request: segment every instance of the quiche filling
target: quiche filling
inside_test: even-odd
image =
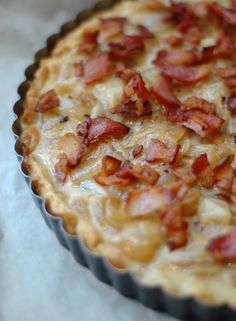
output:
[[[46,206],[52,214],[63,217],[64,226],[67,231],[81,238],[92,252],[104,255],[117,268],[130,270],[143,283],[151,286],[160,285],[171,293],[183,296],[192,295],[208,302],[236,304],[236,161],[235,154],[236,132],[236,1],[189,1],[129,0],[120,3],[108,11],[95,15],[60,40],[49,58],[43,59],[27,93],[24,112],[21,118],[23,156],[34,186],[46,202]]]

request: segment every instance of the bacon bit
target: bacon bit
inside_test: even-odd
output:
[[[85,148],[84,142],[82,137],[79,137],[72,133],[66,133],[60,140],[58,144],[59,149],[66,154],[68,161],[68,166],[72,168],[76,167],[80,162],[84,152]]]
[[[169,22],[173,22],[181,33],[185,33],[193,27],[194,27],[198,25],[198,18],[186,3],[172,3],[171,7],[169,9],[169,14],[164,20],[164,21]]]
[[[109,110],[113,114],[119,113],[121,114],[125,114],[133,117],[144,116],[148,116],[152,114],[152,107],[149,101],[142,101],[142,99],[138,99],[135,101],[133,101],[129,99],[125,99],[118,105]]]
[[[104,140],[113,137],[118,138],[128,134],[128,133],[130,129],[122,123],[114,121],[104,116],[103,116],[92,119],[92,123],[89,129],[88,134],[88,139],[90,144],[94,144],[102,140]]]
[[[174,95],[172,83],[171,84],[170,80],[163,76],[158,80],[151,86],[151,90],[158,102],[166,107],[179,107],[181,103],[180,102],[176,96]]]
[[[102,34],[106,37],[112,37],[123,33],[124,25],[126,24],[127,20],[126,18],[122,17],[112,17],[110,18],[102,18],[100,19],[101,23],[101,27],[100,29]]]
[[[173,172],[174,175],[178,178],[184,181],[186,184],[191,186],[196,180],[196,178],[191,169],[183,166],[184,167],[179,167],[174,169]]]
[[[236,95],[235,93],[231,93],[229,97],[228,96],[226,102],[228,110],[234,115],[236,115]]]
[[[200,110],[199,110],[191,109],[193,110],[186,111],[183,116],[184,120],[183,125],[188,128],[191,129],[201,136],[204,137],[208,136],[214,133],[215,132],[223,125],[224,121],[222,118],[215,114],[210,114],[205,113]]]
[[[146,189],[140,189],[134,190],[128,193],[126,205],[126,210],[128,214],[135,216],[145,215],[150,214],[157,211],[165,211],[169,205],[170,205],[178,199],[185,196],[187,189],[183,190],[184,184],[181,182],[174,182],[161,187]]]
[[[166,64],[162,67],[162,71],[165,76],[166,76],[184,83],[189,84],[195,83],[201,80],[206,77],[209,73],[209,71],[208,67],[203,65],[201,66],[191,67],[182,65]]]
[[[133,70],[126,68],[120,68],[116,70],[115,75],[120,78],[128,82],[136,75],[136,72]]]
[[[215,104],[211,103],[206,100],[195,96],[190,96],[192,97],[188,97],[185,102],[181,105],[181,109],[184,111],[186,111],[194,109],[200,110],[206,113],[214,113],[216,109],[216,108]]]
[[[232,89],[236,88],[236,78],[227,78],[229,79],[224,79],[224,82],[226,86]]]
[[[182,110],[180,109],[170,108],[165,111],[165,115],[168,121],[169,120],[170,122],[179,123],[177,122],[182,122],[184,119],[184,115]]]
[[[208,160],[208,157],[206,153],[204,153],[195,158],[192,164],[192,170],[194,174],[195,175],[197,176],[201,174],[204,170],[210,166],[210,164]]]
[[[202,51],[195,50],[195,54],[197,62],[199,63],[203,63],[207,62],[212,59],[214,58],[215,54],[216,45],[212,45],[212,46],[203,47],[202,50]]]
[[[41,95],[38,100],[34,109],[35,112],[39,112],[44,113],[48,111],[52,110],[58,107],[60,102],[58,97],[54,90],[49,90],[49,91]]]
[[[216,73],[222,78],[227,78],[236,77],[236,66],[234,65],[230,67],[220,68],[218,68],[216,69]]]
[[[180,49],[178,50],[167,51],[165,50],[161,50],[158,52],[156,57],[154,61],[153,62],[155,65],[160,66],[164,64],[171,64],[180,65],[178,64],[185,65],[192,65],[196,60],[196,58],[194,52],[190,50]]]
[[[166,41],[169,45],[173,47],[177,47],[181,45],[182,45],[183,41],[183,38],[178,36],[169,36],[165,38]]]
[[[110,175],[114,174],[120,167],[121,163],[121,161],[111,156],[107,155],[108,156],[104,156],[102,160],[102,170],[104,174],[109,176]]]
[[[95,32],[85,32],[83,35],[83,43],[80,44],[77,53],[78,51],[78,55],[79,54],[83,53],[88,54],[92,53],[96,48],[97,47],[97,43],[98,31],[93,31]]]
[[[55,165],[54,168],[55,176],[58,182],[60,183],[64,183],[66,180],[68,173],[68,162],[67,155],[64,153],[60,155],[59,159]]]
[[[77,135],[83,137],[85,140],[86,141],[88,137],[89,129],[92,124],[92,120],[89,115],[85,115],[84,114],[83,119],[81,123],[77,125],[76,130]]]
[[[99,174],[94,177],[94,178],[97,183],[104,186],[126,186],[130,184],[132,180],[132,178],[121,178],[115,175],[106,176],[101,174]]]
[[[84,69],[83,64],[82,62],[77,62],[79,63],[74,63],[73,65],[74,71],[74,75],[77,77],[82,77],[84,73]]]
[[[124,35],[124,39],[123,40],[125,48],[130,52],[143,51],[144,49],[144,38],[142,36],[136,35]]]
[[[202,30],[201,30],[199,26],[195,26],[188,30],[186,34],[185,33],[185,38],[186,42],[187,42],[195,46],[199,44],[204,34]]]
[[[148,184],[153,185],[156,183],[160,176],[159,174],[156,170],[145,164],[146,165],[136,165],[132,168],[131,173],[134,177],[139,179],[147,183]]]
[[[223,235],[218,236],[212,239],[207,246],[207,250],[211,252],[212,252],[213,255],[216,261],[222,263],[230,263],[235,262],[236,258],[236,230],[235,228]]]
[[[124,94],[125,98],[128,98],[136,94],[139,97],[143,100],[147,100],[150,96],[150,92],[149,91],[145,86],[145,84],[140,73],[136,73],[130,80],[124,89]]]
[[[152,139],[150,144],[147,146],[146,153],[146,161],[149,162],[160,162],[172,164],[174,163],[178,155],[179,149],[180,149],[180,145],[174,145],[169,147],[161,141],[157,139]]]
[[[150,39],[155,38],[154,32],[153,34],[147,27],[146,27],[142,25],[137,25],[137,28],[139,32],[139,35],[144,39]]]
[[[180,248],[186,245],[188,240],[187,232],[188,230],[188,224],[183,218],[183,209],[178,207],[175,207],[170,209],[163,215],[162,220],[163,224],[166,228],[166,242],[171,251],[176,250],[174,249]]]
[[[136,145],[133,150],[132,153],[133,157],[135,158],[140,155],[143,151],[143,145]]]
[[[109,44],[110,50],[109,52],[111,59],[117,60],[121,60],[127,58],[129,54],[129,52],[125,46],[119,43],[116,43],[112,42],[110,43]]]
[[[233,181],[234,171],[231,165],[234,159],[234,155],[229,155],[231,156],[226,157],[222,162],[213,169],[213,175],[214,185],[220,188],[229,192],[233,191],[232,190],[232,185]]]
[[[215,54],[217,57],[221,57],[226,58],[233,56],[235,53],[235,45],[233,39],[227,35],[223,33],[222,34],[218,40],[216,45]]]
[[[106,77],[109,73],[111,68],[111,64],[110,62],[108,53],[105,53],[105,52],[100,54],[94,58],[88,59],[84,64],[84,75],[86,84],[90,84],[94,82],[102,79]]]
[[[223,6],[218,3],[214,2],[215,3],[209,3],[207,7],[208,11],[219,18],[223,19],[224,21],[230,25],[235,26],[236,26],[236,11],[229,9]]]

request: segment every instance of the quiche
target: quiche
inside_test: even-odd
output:
[[[236,163],[235,154],[236,132],[236,1],[187,1],[130,0],[122,1],[109,10],[96,14],[59,40],[49,57],[42,59],[24,101],[24,111],[20,121],[22,131],[20,138],[25,162],[34,187],[46,202],[47,210],[54,215],[62,217],[65,230],[83,240],[89,251],[106,257],[115,268],[129,270],[142,285],[163,287],[167,292],[181,297],[192,296],[212,304],[227,303],[236,307]]]

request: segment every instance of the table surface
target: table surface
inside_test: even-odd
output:
[[[31,62],[33,53],[43,46],[45,40],[50,34],[54,33],[63,22],[73,18],[80,9],[91,6],[94,0],[0,0],[0,64],[1,76],[0,95],[1,99],[0,118],[0,153],[1,157],[0,168],[1,185],[0,194],[0,291],[1,295],[0,306],[0,321],[55,321],[72,321],[76,320],[87,321],[155,321],[174,321],[166,315],[151,311],[135,301],[122,297],[112,288],[100,282],[86,269],[78,265],[68,251],[61,247],[53,234],[45,224],[31,197],[30,193],[20,173],[19,168],[14,152],[14,140],[11,133],[11,126],[13,119],[12,107],[17,98],[16,88],[24,78],[24,70]]]

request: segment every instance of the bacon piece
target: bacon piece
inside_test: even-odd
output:
[[[103,116],[92,119],[92,123],[89,129],[88,134],[88,139],[90,143],[90,144],[94,144],[98,142],[112,137],[117,138],[119,138],[127,134],[129,134],[128,133],[130,129],[122,123],[114,121],[104,116]]]
[[[144,39],[151,39],[155,37],[154,33],[151,32],[148,28],[143,25],[137,25],[137,28],[139,32],[139,35]]]
[[[184,184],[180,182],[173,182],[175,183],[166,184],[165,186],[147,189],[140,189],[134,190],[128,193],[126,204],[126,212],[133,216],[137,216],[150,214],[154,212],[161,211],[165,211],[169,205],[170,205],[178,199],[182,197],[186,194],[186,188],[184,192],[183,188]]]
[[[145,100],[149,98],[150,97],[150,93],[148,89],[145,86],[145,84],[140,73],[136,73],[129,81],[127,85],[125,86],[124,90],[124,94],[125,98],[128,98],[136,94],[139,97],[143,100]]]
[[[128,82],[136,75],[136,72],[134,70],[126,68],[120,68],[116,70],[115,75],[120,78]]]
[[[183,104],[182,102],[181,109],[184,111],[186,111],[194,109],[200,110],[206,113],[214,113],[216,109],[216,108],[215,104],[211,103],[204,99],[195,96],[191,96],[187,98]]]
[[[164,75],[172,79],[174,79],[184,83],[189,84],[195,83],[203,79],[209,74],[209,70],[207,66],[202,65],[202,66],[191,67],[182,65],[166,64],[162,67],[162,71]]]
[[[233,39],[224,33],[222,31],[222,33],[217,42],[215,46],[215,54],[217,57],[228,58],[229,58],[235,54],[235,44]]]
[[[84,75],[86,84],[90,84],[96,81],[100,80],[104,78],[109,74],[111,67],[111,65],[108,53],[104,53],[106,52],[100,54],[94,58],[88,59],[84,64]]]
[[[58,97],[54,90],[50,90],[40,96],[38,100],[34,109],[35,112],[39,112],[44,113],[48,111],[52,110],[58,107],[60,102]]]
[[[236,261],[236,228],[233,228],[232,230],[225,234],[216,237],[211,240],[207,246],[207,250],[210,251],[213,255],[216,261],[222,263],[232,263]]]
[[[79,63],[74,63],[73,66],[74,70],[74,74],[76,77],[80,77],[83,76],[84,72],[84,70],[83,63],[81,62],[77,62]]]
[[[196,180],[196,178],[191,169],[187,167],[181,166],[183,167],[178,167],[173,170],[173,174],[178,178],[184,181],[186,184],[191,186]]]
[[[192,164],[192,169],[193,173],[197,176],[201,174],[204,170],[210,166],[210,164],[208,160],[207,154],[205,153],[204,153],[195,158]]]
[[[194,51],[182,49],[178,49],[180,50],[165,51],[167,50],[161,50],[158,52],[156,57],[154,61],[153,62],[155,65],[160,66],[164,64],[187,65],[192,65],[196,61],[196,57]]]
[[[232,194],[235,195],[236,195],[236,175],[233,179],[232,186]]]
[[[218,68],[216,69],[216,73],[222,78],[227,78],[236,77],[236,67],[234,64],[233,66],[222,68]]]
[[[146,165],[136,165],[132,167],[131,173],[134,177],[139,179],[147,183],[148,184],[152,185],[156,183],[160,176],[158,172],[156,170],[149,166],[145,164]]]
[[[112,175],[108,176],[99,174],[94,177],[94,178],[97,183],[104,186],[126,186],[130,184],[132,180],[132,178],[122,178],[115,175]]]
[[[125,25],[127,21],[127,19],[123,17],[113,17],[109,18],[102,18],[100,19],[101,25],[100,30],[102,34],[106,37],[112,37],[123,33],[123,30]]]
[[[104,156],[102,160],[102,170],[105,175],[111,175],[115,173],[119,168],[121,164],[121,161],[111,156],[107,155],[108,156]]]
[[[149,101],[142,101],[144,100],[138,98],[137,100],[133,101],[130,99],[125,99],[118,105],[109,110],[113,114],[119,113],[121,114],[125,114],[133,117],[144,116],[148,116],[152,114],[152,107]]]
[[[140,155],[143,151],[143,145],[136,145],[132,151],[132,154],[134,158],[135,158]]]
[[[78,49],[78,53],[80,54],[82,53],[89,54],[93,52],[96,48],[97,47],[97,43],[98,31],[93,31],[95,32],[84,32],[83,37],[83,43],[80,44]]]
[[[166,42],[172,47],[178,47],[178,46],[182,45],[183,41],[183,38],[179,36],[169,36],[165,38]]]
[[[224,82],[226,86],[232,89],[236,88],[236,78],[226,78],[228,79],[224,79]]]
[[[64,153],[66,154],[68,161],[68,166],[72,168],[76,167],[80,162],[82,158],[85,148],[84,142],[82,137],[79,137],[72,133],[66,133],[60,140],[58,144],[59,149]]]
[[[162,215],[162,222],[166,229],[165,238],[166,236],[166,242],[170,250],[172,251],[182,247],[186,245],[188,240],[188,224],[183,218],[183,209],[179,207],[172,207],[166,212]]]
[[[158,102],[166,107],[179,107],[181,103],[180,102],[176,96],[174,95],[172,83],[167,78],[162,76],[162,77],[158,80],[151,86],[151,90]]]
[[[179,149],[180,149],[180,145],[174,145],[169,147],[161,141],[157,139],[152,139],[150,144],[147,147],[145,155],[146,155],[146,161],[149,162],[160,162],[172,164],[174,163],[178,155]]]
[[[142,36],[136,35],[124,35],[124,39],[123,40],[125,48],[129,51],[127,52],[136,52],[143,51],[144,49],[144,38]]]
[[[183,111],[179,108],[179,109],[172,108],[168,108],[165,112],[165,115],[168,121],[169,120],[170,122],[179,123],[177,122],[182,122],[184,119],[184,115]]]
[[[68,162],[67,155],[64,153],[60,155],[59,159],[55,165],[54,168],[55,176],[58,182],[60,183],[64,183],[66,180],[68,173]]]
[[[170,7],[166,5],[164,1],[156,0],[147,0],[145,3],[146,7],[150,9],[156,10],[160,11],[158,10],[168,10],[169,8]]]
[[[84,115],[83,119],[81,123],[77,125],[76,130],[77,135],[83,137],[84,139],[84,143],[87,140],[90,126],[92,125],[92,120],[89,115]]]
[[[199,63],[203,63],[207,62],[215,57],[215,51],[217,46],[216,45],[212,45],[212,46],[203,47],[201,51],[195,50],[195,54],[197,62]]]
[[[191,129],[201,136],[204,137],[211,135],[214,133],[223,125],[224,121],[222,118],[215,114],[211,113],[207,114],[201,111],[202,110],[197,110],[191,109],[193,110],[186,111],[183,116],[184,120],[183,125],[188,128]]]
[[[229,155],[231,156],[226,157],[222,162],[213,169],[213,175],[214,185],[226,191],[231,192],[232,190],[232,186],[234,174],[234,171],[232,167],[232,163],[234,159],[234,155]]]
[[[116,60],[122,60],[128,57],[129,53],[130,53],[126,47],[123,44],[112,42],[108,44],[110,48],[109,54],[111,58],[111,59]]]
[[[207,7],[208,11],[219,18],[223,19],[224,21],[230,25],[235,26],[236,26],[236,11],[230,9],[223,6],[218,3],[214,2],[215,3],[209,3]]]
[[[235,93],[231,93],[229,97],[227,97],[226,101],[228,110],[234,115],[236,115],[236,95]]]

